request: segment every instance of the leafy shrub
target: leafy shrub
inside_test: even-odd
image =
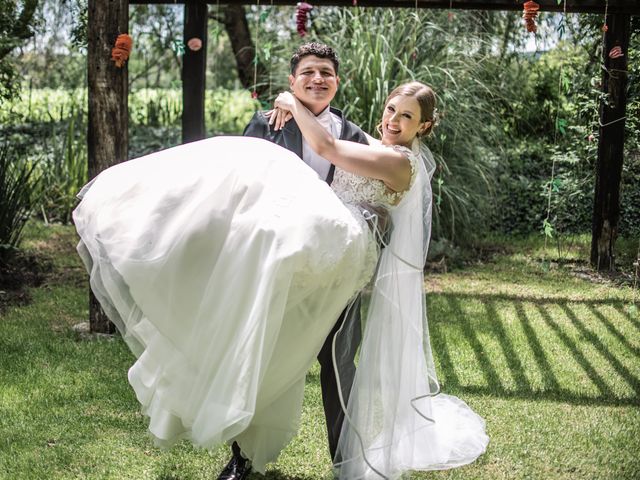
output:
[[[22,159],[20,151],[5,139],[0,140],[0,257],[9,248],[17,248],[20,242],[22,231],[34,207],[39,181],[35,173],[36,164]]]
[[[598,111],[600,96],[597,90],[601,75],[598,62],[592,64],[588,53],[582,46],[566,43],[534,60],[524,60],[505,72],[509,75],[516,75],[519,80],[520,94],[502,107],[506,120],[502,125],[513,138],[499,164],[497,175],[497,207],[494,212],[492,225],[501,232],[526,234],[540,230],[550,202],[550,221],[556,233],[589,233],[591,228],[598,142]],[[640,101],[632,82],[629,90],[624,159],[621,190],[621,212],[619,232],[624,235],[640,235],[640,180],[637,156],[640,128],[638,117]],[[630,49],[631,55],[637,55],[637,49]]]
[[[205,98],[205,118],[206,130],[211,134],[241,134],[257,107],[257,103],[251,97],[250,93],[245,90],[234,90],[216,89],[206,91]],[[131,126],[169,127],[174,126],[180,127],[182,111],[182,89],[141,89],[130,93],[129,99],[129,112]]]
[[[71,222],[71,214],[77,203],[76,195],[87,181],[88,173],[88,159],[86,137],[86,121],[82,111],[72,111],[68,118],[56,128],[52,125],[52,133],[47,154],[46,161],[40,163],[40,174],[42,178],[43,190],[41,197],[41,209],[46,220],[67,224]]]

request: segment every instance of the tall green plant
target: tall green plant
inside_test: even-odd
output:
[[[18,150],[4,139],[0,144],[0,257],[7,248],[18,247],[21,237],[22,230],[28,219],[34,206],[39,180],[35,174],[35,164],[21,160]]]
[[[77,202],[76,196],[83,185],[87,182],[88,170],[86,138],[84,134],[86,126],[82,110],[75,110],[67,119],[63,134],[53,135],[53,143],[47,162],[41,164],[43,181],[42,209],[47,220],[52,220],[67,224],[71,222],[71,214]]]
[[[487,85],[490,78],[494,81],[501,58],[491,54],[491,45],[487,46],[484,36],[472,29],[460,31],[475,23],[465,21],[461,13],[455,23],[448,23],[446,13],[400,9],[333,9],[319,19],[319,39],[338,48],[341,60],[340,73],[342,83],[335,103],[344,108],[349,118],[374,135],[386,97],[393,88],[406,81],[419,80],[432,86],[437,94],[441,121],[434,134],[427,142],[435,156],[438,167],[433,182],[435,201],[434,236],[456,240],[466,239],[480,228],[489,206],[494,179],[490,173],[502,140],[495,105],[500,91]]]

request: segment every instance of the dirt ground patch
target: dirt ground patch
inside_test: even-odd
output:
[[[48,256],[14,249],[7,249],[0,252],[0,312],[12,305],[23,305],[29,302],[30,296],[28,291],[29,287],[36,287],[42,284],[47,276],[53,269],[53,265]]]

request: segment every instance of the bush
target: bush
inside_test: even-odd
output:
[[[46,161],[40,163],[40,173],[43,185],[43,191],[40,199],[42,212],[46,221],[53,221],[68,225],[71,221],[71,214],[77,203],[77,194],[88,179],[88,158],[86,138],[86,121],[82,111],[72,111],[67,119],[56,126],[52,126],[52,131],[50,147],[47,152]]]
[[[506,73],[519,77],[520,95],[503,108],[505,117],[504,128],[514,138],[499,163],[497,174],[497,204],[491,224],[500,232],[524,234],[539,231],[546,216],[550,199],[550,222],[557,234],[591,232],[598,142],[598,110],[600,97],[594,86],[600,82],[601,73],[597,62],[590,66],[590,58],[587,51],[579,45],[563,44],[554,50],[544,54],[537,60],[523,60]],[[637,147],[640,136],[638,117],[640,102],[632,83],[629,91],[624,159],[621,189],[621,212],[619,232],[624,235],[640,235],[640,183]]]
[[[39,184],[39,180],[35,174],[36,164],[22,159],[20,150],[11,145],[5,138],[0,141],[0,257],[9,249],[13,249],[19,246],[22,231],[30,215],[35,204],[35,199]]]

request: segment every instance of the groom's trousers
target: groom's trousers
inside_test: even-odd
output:
[[[327,427],[329,447],[332,460],[335,459],[339,439],[344,419],[344,412],[341,405],[339,392],[341,388],[344,402],[346,407],[356,371],[354,361],[356,353],[361,341],[360,308],[360,295],[359,293],[353,304],[345,309],[329,334],[317,358],[320,364],[320,377],[323,403]],[[336,377],[334,366],[333,349],[333,340],[339,330],[338,340],[336,344],[336,357],[340,378]]]

